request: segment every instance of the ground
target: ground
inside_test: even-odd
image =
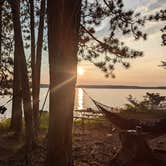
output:
[[[96,121],[83,121],[75,122],[73,129],[73,166],[115,166],[110,162],[115,156],[121,148],[121,144],[118,136],[120,131],[114,127],[111,123],[106,120],[104,121],[99,121],[99,119]],[[46,141],[47,143],[46,134],[46,119],[44,118],[41,120],[43,121],[40,133],[40,142],[39,146],[35,148],[31,154],[29,154],[29,158],[31,158],[30,163],[27,164],[27,161],[24,155],[23,148],[21,148],[23,144],[23,135],[19,140],[14,137],[12,133],[4,129],[9,125],[1,126],[0,135],[0,166],[22,166],[26,165],[31,166],[43,166],[46,156]],[[149,141],[151,148],[154,148],[154,153],[156,157],[162,160],[166,160],[166,153],[164,152],[166,147],[166,134],[157,138],[152,139]],[[143,165],[138,165],[141,166]]]
[[[73,151],[74,165],[77,166],[104,166],[109,164],[110,160],[117,152],[120,147],[120,142],[118,138],[118,135],[109,124],[105,125],[106,124],[86,124],[82,129],[81,125],[80,127],[76,127],[73,136]]]
[[[80,122],[75,124],[73,128],[73,162],[74,166],[103,166],[108,165],[108,164],[110,160],[116,153],[120,147],[120,144],[117,133],[113,133],[112,127],[109,123],[85,121],[84,124],[80,123]],[[0,138],[0,166],[6,166],[10,165],[15,166],[20,164],[24,165],[26,161],[25,157],[22,152],[18,151],[18,152],[15,150],[20,148],[18,147],[14,147],[17,145],[21,146],[22,142],[22,139],[19,140],[15,139],[11,132],[5,133],[7,132],[3,132],[2,136]],[[37,147],[32,153],[30,157],[31,159],[31,166],[40,166],[44,165],[44,162],[46,158],[46,132],[42,131],[41,130],[40,135],[41,141],[40,146]]]

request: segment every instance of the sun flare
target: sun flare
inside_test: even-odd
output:
[[[82,67],[78,67],[77,72],[78,75],[80,76],[84,75],[85,71]]]

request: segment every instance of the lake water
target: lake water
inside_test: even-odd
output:
[[[141,98],[147,93],[145,92],[155,93],[159,93],[162,95],[166,96],[166,90],[152,89],[97,89],[87,88],[86,91],[89,95],[90,96],[96,100],[106,105],[113,107],[118,107],[116,108],[123,107],[128,102],[127,99],[127,98],[130,94],[134,97],[135,97],[139,100],[143,99]],[[73,109],[78,110],[85,109],[90,107],[91,108],[96,109],[95,105],[93,103],[89,98],[83,91],[81,88],[77,88],[76,90],[75,103],[75,108]],[[40,108],[41,108],[43,103],[48,89],[46,88],[41,88],[40,99]],[[0,118],[6,117],[10,117],[11,115],[11,111],[12,105],[10,102],[7,106],[8,109],[4,115],[0,115]],[[4,104],[9,98],[10,97],[0,97],[0,105]],[[44,110],[48,110],[49,108],[49,97],[48,97],[45,105]]]

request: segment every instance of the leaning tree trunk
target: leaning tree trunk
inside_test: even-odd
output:
[[[23,103],[25,122],[25,129],[26,147],[29,152],[30,151],[32,147],[33,137],[33,130],[32,117],[31,98],[29,83],[28,76],[26,60],[24,50],[22,36],[21,30],[20,15],[20,0],[16,0],[14,1],[10,1],[11,3],[12,12],[13,18],[14,34],[15,48],[15,52],[17,52],[18,56],[19,56],[21,72],[21,81],[22,93]]]
[[[80,20],[80,16],[81,0],[76,1],[74,0],[65,0],[63,1],[59,0],[55,1],[51,0],[48,3],[48,37],[49,57],[50,79],[50,95],[49,122],[48,139],[48,143],[47,166],[56,165],[67,166],[72,165],[71,155],[72,149],[72,131],[73,113],[74,105],[75,87],[76,81],[77,59],[78,31],[79,31]]]
[[[34,70],[35,74],[35,78],[34,83],[35,81],[35,87],[33,87],[34,94],[33,105],[33,109],[34,125],[35,133],[35,137],[36,139],[38,135],[39,123],[39,102],[40,86],[40,81],[41,65],[42,52],[43,40],[44,24],[45,8],[45,0],[41,0],[40,18],[39,22],[38,35],[37,48],[36,55],[36,59],[35,72]]]

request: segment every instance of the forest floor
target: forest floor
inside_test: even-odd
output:
[[[111,161],[121,148],[121,144],[119,138],[119,130],[114,128],[114,126],[107,121],[79,121],[74,124],[73,131],[73,165],[76,166],[114,166]],[[44,117],[42,120],[40,135],[40,140],[39,146],[36,147],[28,157],[30,159],[28,163],[27,161],[27,157],[25,157],[23,148],[21,148],[23,145],[24,139],[23,135],[19,140],[13,136],[13,133],[5,129],[8,127],[8,123],[6,122],[0,125],[0,166],[44,166],[45,161],[46,157],[46,150],[47,152],[46,146],[47,140],[46,136],[47,132],[47,118]],[[166,161],[166,145],[166,134],[156,138],[152,138],[149,142],[150,147],[154,149],[154,155],[161,160]],[[162,166],[161,164],[156,166]],[[141,166],[143,165],[138,165]]]

